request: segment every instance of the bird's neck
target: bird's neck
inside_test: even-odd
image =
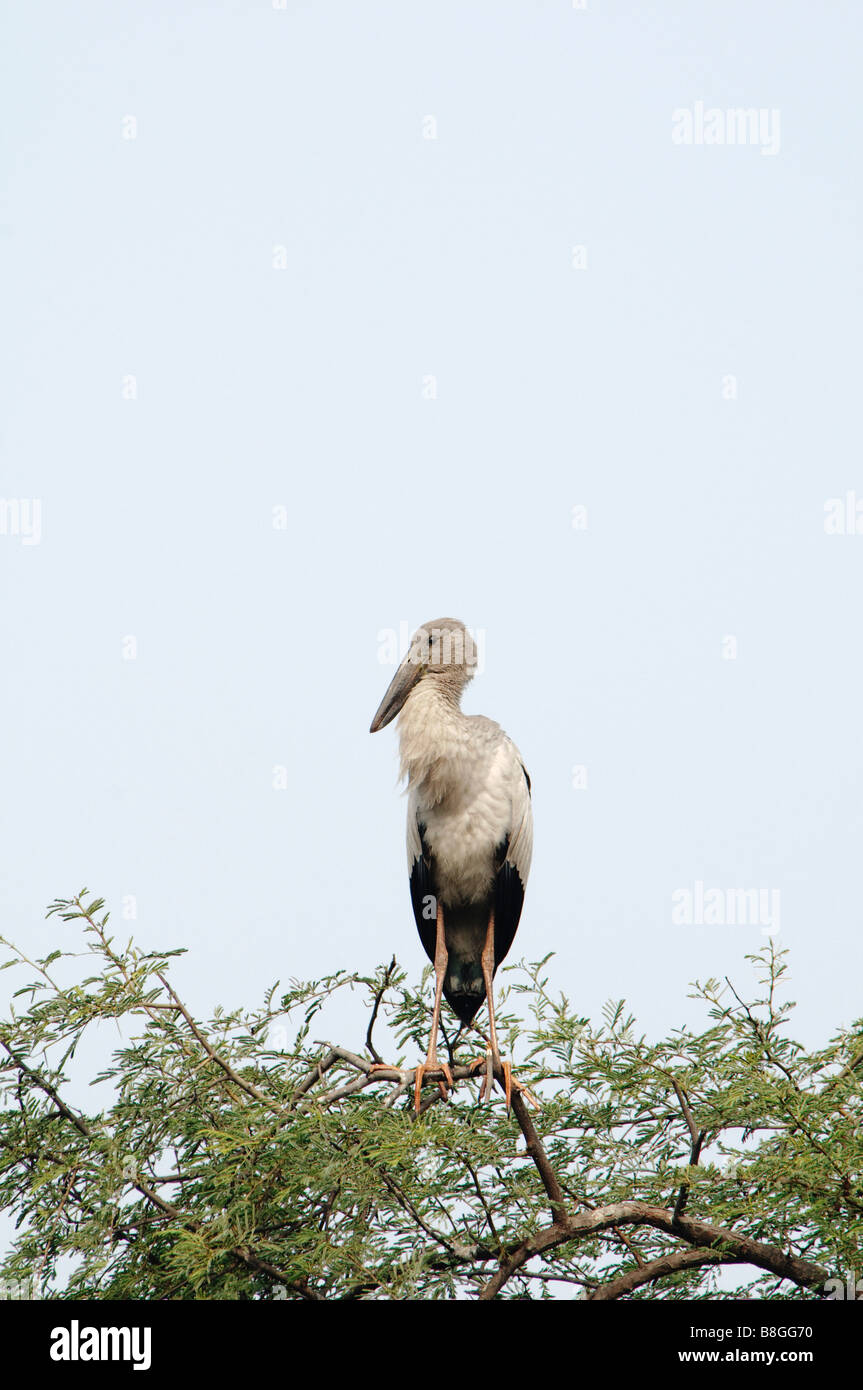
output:
[[[459,708],[459,695],[423,680],[410,694],[399,716],[399,731],[401,770],[413,787],[422,785],[426,801],[434,804],[444,799],[457,785],[465,754],[467,718]]]

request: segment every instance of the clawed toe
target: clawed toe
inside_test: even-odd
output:
[[[483,1070],[482,1082],[479,1097],[480,1104],[490,1097],[492,1092],[494,1079],[494,1062],[491,1049],[487,1049],[485,1055],[476,1059],[468,1065],[471,1071],[478,1071]]]
[[[449,1065],[435,1058],[418,1065],[416,1069],[414,1088],[415,1112],[419,1114],[420,1106],[421,1090],[425,1074],[429,1072],[439,1071],[443,1073],[443,1078],[436,1081],[443,1099],[447,1099],[449,1089],[454,1089],[454,1082]]]
[[[453,1090],[455,1084],[450,1067],[447,1063],[435,1058],[420,1063],[414,1071],[386,1063],[372,1063],[369,1067],[367,1075],[371,1076],[375,1073],[395,1073],[401,1085],[406,1084],[413,1077],[415,1108],[419,1113],[421,1088],[428,1072],[440,1072],[443,1076],[435,1081],[444,1100],[448,1095],[448,1089]]]
[[[541,1109],[541,1104],[527,1086],[512,1075],[512,1061],[498,1058],[498,1064],[503,1074],[507,1113],[510,1109],[513,1089],[523,1096],[537,1109]],[[491,1096],[494,1078],[494,1060],[490,1048],[484,1056],[476,1059],[469,1064],[471,1071],[485,1068],[479,1097],[480,1103]]]
[[[514,1077],[510,1076],[511,1088],[516,1090],[520,1094],[537,1110],[541,1110],[541,1103],[527,1085],[519,1081]]]

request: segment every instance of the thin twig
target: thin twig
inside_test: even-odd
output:
[[[169,994],[186,1021],[193,1035],[209,1056],[223,1071],[226,1075],[248,1095],[264,1104],[277,1113],[281,1113],[281,1108],[255,1086],[237,1074],[230,1065],[211,1045],[205,1036],[201,1033],[190,1014],[163,974],[157,970],[155,974]]]
[[[726,982],[743,1010],[750,1025],[764,1052],[765,1059],[780,1070],[796,1091],[800,1092],[800,1087],[793,1074],[786,1065],[779,1060],[771,1051],[767,1040],[765,1027],[752,1013],[749,1007],[742,1000],[727,975]]]
[[[691,1146],[689,1162],[690,1168],[698,1165],[702,1146],[707,1135],[707,1131],[697,1127],[685,1094],[676,1079],[672,1077],[672,1083],[683,1112],[691,1137]],[[688,1176],[681,1184],[674,1210],[675,1221],[679,1219],[683,1214],[689,1194],[690,1180]]]
[[[396,958],[394,954],[380,985],[374,996],[374,1004],[369,1023],[366,1038],[366,1045],[376,1063],[381,1064],[382,1060],[373,1043],[373,1031],[381,1002],[389,985],[392,975],[396,968]]]

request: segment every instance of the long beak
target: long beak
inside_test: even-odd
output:
[[[402,708],[409,694],[420,678],[423,672],[423,666],[408,655],[400,665],[372,721],[370,728],[371,733],[377,732],[391,722]]]

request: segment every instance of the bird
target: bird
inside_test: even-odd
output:
[[[517,747],[497,723],[481,715],[465,715],[460,708],[463,691],[477,670],[477,644],[464,624],[457,619],[441,618],[425,624],[416,631],[371,723],[370,733],[377,733],[398,717],[401,776],[407,777],[407,856],[413,914],[422,945],[435,970],[435,991],[429,1052],[415,1075],[415,1108],[418,1113],[424,1074],[437,1070],[452,1089],[451,1068],[436,1055],[442,996],[465,1028],[487,1000],[491,1045],[486,1072],[479,1098],[484,1099],[491,1091],[492,1061],[503,1075],[508,1110],[513,1086],[526,1091],[512,1076],[511,1063],[500,1058],[494,1017],[493,978],[513,943],[520,920],[533,850],[533,829],[530,777]],[[444,1081],[437,1081],[443,1095],[448,1095]]]

